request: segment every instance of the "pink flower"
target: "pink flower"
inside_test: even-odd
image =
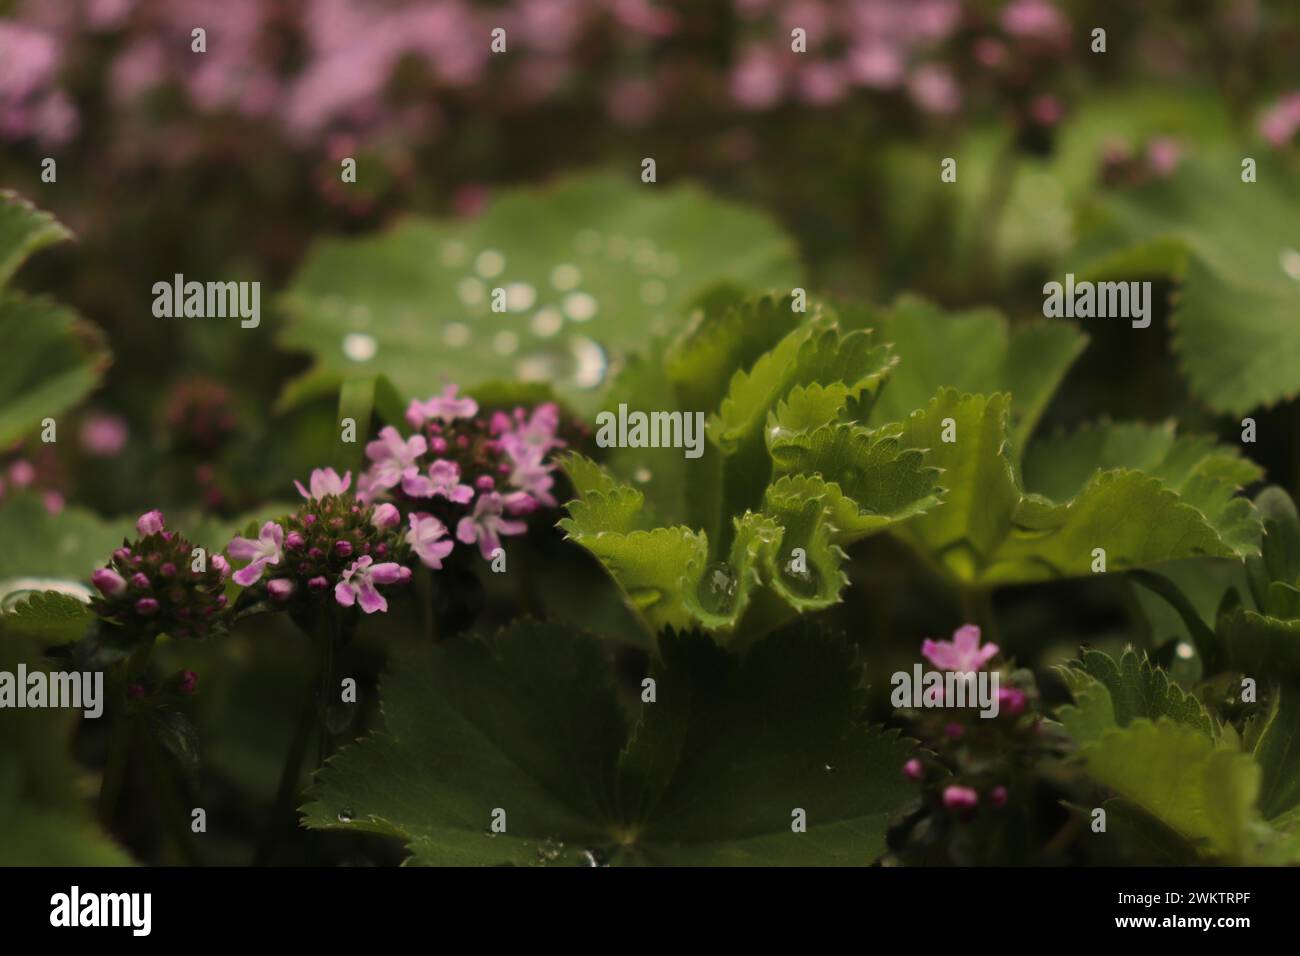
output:
[[[462,518],[457,525],[456,538],[462,542],[468,544],[478,543],[480,551],[485,560],[490,560],[494,551],[500,547],[500,535],[516,535],[526,533],[527,527],[525,522],[502,519],[504,504],[502,496],[498,492],[482,493],[476,501],[473,513]]]
[[[1049,94],[1044,94],[1034,98],[1029,109],[1032,119],[1041,126],[1051,127],[1059,123],[1065,114],[1065,107],[1059,98]]]
[[[392,503],[384,503],[377,506],[372,515],[372,522],[377,529],[384,530],[397,526],[400,522],[400,512]]]
[[[197,673],[192,670],[186,669],[182,671],[179,683],[179,688],[181,692],[187,695],[193,694],[196,690],[198,679]]]
[[[950,810],[959,811],[971,811],[978,805],[979,799],[977,791],[969,787],[957,785],[949,785],[943,792],[942,798],[944,807]]]
[[[310,476],[310,491],[295,479],[294,483],[301,496],[309,500],[319,500],[329,496],[341,495],[347,491],[351,484],[351,473],[347,471],[341,479],[333,468],[313,469]]]
[[[358,603],[365,614],[388,610],[387,600],[376,590],[376,585],[405,582],[410,576],[410,570],[396,563],[388,562],[375,565],[371,556],[365,554],[344,571],[341,579],[335,586],[335,598],[340,605],[348,607]]]
[[[555,481],[551,474],[552,466],[543,463],[541,454],[535,451],[529,454],[517,457],[507,449],[513,465],[509,478],[510,484],[527,493],[548,507],[556,507],[556,500],[549,492]]]
[[[1047,0],[1015,0],[1002,11],[1001,26],[1011,36],[1044,40],[1062,39],[1069,33],[1069,23],[1056,7]]]
[[[431,497],[442,496],[455,503],[467,504],[473,499],[474,490],[471,486],[460,483],[460,469],[456,463],[450,460],[438,459],[430,466],[428,477],[421,480],[418,490],[407,491],[417,497]],[[416,488],[416,482],[412,481],[412,488]]]
[[[965,625],[954,632],[952,641],[934,641],[927,638],[922,645],[922,654],[936,666],[944,670],[959,673],[970,673],[978,671],[1000,651],[996,644],[990,643],[980,646],[981,632],[977,626]]]
[[[294,582],[285,578],[278,578],[268,581],[267,586],[268,595],[274,600],[278,602],[287,601],[291,596],[294,589]]]
[[[761,111],[774,105],[782,98],[783,82],[777,61],[773,54],[762,48],[756,47],[742,54],[740,60],[733,68],[730,79],[731,96],[742,108]]]
[[[277,523],[269,521],[262,526],[257,541],[242,537],[234,537],[226,549],[230,556],[238,560],[251,560],[250,564],[234,574],[234,582],[245,588],[257,582],[269,565],[278,565],[283,557],[282,547],[284,538],[284,531]]]
[[[442,568],[442,560],[454,549],[454,542],[447,537],[448,531],[444,524],[435,517],[424,513],[413,513],[409,515],[410,527],[406,537],[408,543],[426,566],[436,569]]]
[[[937,115],[948,115],[956,112],[961,103],[961,94],[951,73],[944,68],[932,65],[926,65],[917,69],[909,79],[908,88],[911,97],[924,112]]]
[[[230,566],[224,555],[217,554],[212,557],[211,561],[212,567],[216,569],[223,581],[230,573]]]
[[[1147,144],[1147,157],[1153,172],[1159,177],[1167,177],[1174,172],[1181,158],[1182,150],[1178,141],[1170,137],[1155,137]]]
[[[21,459],[13,462],[9,472],[10,480],[15,488],[24,488],[29,486],[35,481],[36,475],[35,467],[27,460]]]
[[[471,418],[478,412],[478,404],[470,397],[457,398],[458,385],[447,385],[441,396],[431,397],[427,402],[411,401],[406,413],[406,420],[414,427],[420,427],[425,421],[434,420],[450,422],[460,418]]]
[[[164,528],[165,520],[162,512],[156,509],[142,515],[137,521],[137,530],[140,537],[147,537],[161,532]]]
[[[80,432],[80,440],[83,447],[91,455],[98,457],[115,457],[121,452],[127,441],[129,432],[125,420],[116,414],[97,413],[88,417],[82,424]]]
[[[412,487],[418,489],[407,493],[418,494],[420,471],[417,459],[427,452],[427,442],[422,435],[414,435],[405,441],[393,426],[386,426],[380,431],[378,439],[367,444],[366,454],[374,464],[370,471],[370,480],[367,486],[367,493],[372,495],[374,491],[390,488],[401,483],[405,491],[407,482],[412,480]]]
[[[126,588],[126,581],[116,572],[109,568],[100,568],[91,573],[91,583],[105,595],[111,597],[122,593]]]
[[[920,781],[924,775],[924,771],[922,763],[918,758],[910,758],[903,766],[903,774],[910,779],[914,781]]]

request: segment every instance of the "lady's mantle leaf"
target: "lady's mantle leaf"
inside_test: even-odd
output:
[[[489,638],[453,641],[405,655],[382,686],[386,730],[342,751],[319,774],[303,812],[311,828],[364,830],[402,838],[420,864],[514,863],[869,864],[883,851],[887,820],[913,793],[899,769],[913,751],[909,741],[853,723],[861,706],[860,675],[845,645],[822,636],[780,635],[758,644],[743,663],[698,634],[668,637],[653,675],[655,692],[630,735],[599,643],[553,626],[522,623]],[[490,824],[495,810],[505,811],[505,831],[493,836]],[[793,831],[794,812],[806,814],[806,832]]]
[[[1258,476],[1260,470],[1234,453],[1199,438],[1175,437],[1169,428],[1103,425],[1064,439],[1049,440],[1041,452],[1032,446],[1023,463],[1024,485],[1010,439],[1007,396],[962,395],[945,388],[923,410],[913,413],[904,425],[903,446],[927,449],[927,462],[942,468],[946,504],[899,529],[900,535],[931,555],[960,580],[977,585],[1007,584],[1094,573],[1102,549],[1107,571],[1125,570],[1192,556],[1241,557],[1258,549],[1260,525],[1253,505],[1235,494],[1241,484]]]
[[[28,255],[50,244],[70,238],[71,234],[51,217],[10,192],[0,190],[0,336],[5,344],[0,372],[0,447],[7,447],[39,425],[43,419],[70,409],[97,385],[110,360],[102,333],[71,311],[44,298],[25,295],[3,287]]]
[[[568,401],[591,406],[593,390],[604,383],[606,368],[643,346],[648,334],[675,330],[686,306],[698,293],[722,281],[751,291],[799,284],[793,246],[767,218],[686,187],[654,189],[604,176],[566,181],[545,190],[506,192],[475,221],[454,223],[411,218],[379,237],[323,242],[305,264],[286,296],[292,319],[281,340],[314,355],[318,367],[341,379],[356,374],[385,373],[404,394],[425,394],[441,375],[469,388],[493,379],[551,380]],[[492,310],[493,289],[503,290],[504,313]]]

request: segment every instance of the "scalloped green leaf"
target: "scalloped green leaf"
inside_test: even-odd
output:
[[[551,380],[562,397],[581,408],[593,408],[609,367],[642,347],[649,333],[670,333],[678,327],[684,311],[700,292],[723,283],[754,291],[798,286],[800,274],[792,243],[764,216],[686,186],[654,186],[604,175],[566,180],[546,188],[503,192],[478,219],[462,223],[410,218],[379,236],[321,241],[311,253],[285,295],[289,318],[279,338],[284,345],[311,353],[316,367],[340,377],[384,373],[406,394],[424,394],[441,379],[454,380],[466,388],[494,379]],[[504,289],[505,313],[491,310],[492,289]]]
[[[1259,730],[1253,749],[1253,755],[1261,770],[1259,805],[1261,814],[1268,820],[1275,822],[1300,808],[1300,689],[1293,683],[1279,685],[1272,693],[1267,714]]]
[[[524,622],[486,639],[459,639],[404,654],[380,687],[386,728],[337,754],[317,776],[302,814],[311,828],[373,832],[401,839],[418,865],[633,863],[711,865],[869,864],[884,852],[887,822],[914,793],[898,769],[914,751],[912,742],[854,722],[863,704],[860,672],[845,644],[814,634],[788,633],[763,640],[743,662],[699,635],[668,636],[653,670],[656,700],[643,706],[637,725],[630,729],[614,688],[612,666],[598,642],[560,627]],[[807,812],[807,831],[792,832],[792,808]],[[496,810],[505,811],[505,831],[493,836],[490,825]]]
[[[40,211],[11,192],[0,190],[0,335],[5,343],[0,386],[0,447],[7,447],[28,434],[46,418],[55,418],[82,400],[98,384],[110,360],[102,332],[73,312],[44,297],[29,296],[3,287],[28,255],[53,243],[71,238],[71,233],[48,214]]]
[[[20,635],[44,647],[75,642],[83,636],[94,616],[86,602],[68,594],[55,591],[36,591],[11,606],[0,611],[0,628],[7,633]]]
[[[1254,466],[1199,439],[1174,439],[1160,431],[1150,432],[1158,451],[1165,440],[1165,454],[1138,456],[1156,475],[1109,465],[1104,439],[1109,429],[1089,430],[1026,455],[1025,474],[1057,494],[1071,494],[1091,459],[1093,468],[1071,497],[1060,502],[1022,489],[1008,431],[1007,396],[960,395],[946,388],[923,410],[913,413],[904,426],[903,445],[927,449],[927,461],[943,469],[944,505],[899,529],[898,534],[932,557],[960,581],[981,586],[1018,583],[1093,573],[1102,549],[1107,571],[1127,570],[1186,557],[1241,557],[1258,548],[1259,521],[1251,502],[1235,495],[1240,481],[1259,473]],[[1126,439],[1147,432],[1120,427],[1115,461],[1133,460],[1137,452]]]
[[[1137,719],[1157,720],[1167,718],[1202,731],[1210,738],[1218,737],[1218,729],[1213,718],[1198,699],[1186,693],[1159,668],[1130,648],[1123,653],[1118,661],[1101,651],[1085,650],[1078,661],[1057,670],[1065,679],[1072,692],[1086,688],[1089,682],[1095,681],[1104,688],[1111,701],[1113,723],[1122,727]]]
[[[1162,273],[1180,281],[1174,318],[1173,345],[1194,393],[1218,412],[1240,413],[1300,394],[1300,329],[1295,320],[1300,313],[1300,241],[1293,226],[1300,209],[1292,192],[1283,187],[1287,173],[1262,157],[1256,183],[1241,182],[1241,155],[1216,154],[1184,159],[1174,175],[1135,188],[1098,197],[1089,214],[1080,258],[1089,264],[1082,269],[1088,278],[1125,278]],[[1155,244],[1178,253],[1153,261],[1142,252]]]
[[[880,397],[869,421],[876,424],[904,421],[914,410],[925,407],[940,388],[951,387],[961,393],[1010,394],[1010,435],[1016,448],[1023,448],[1064,375],[1087,345],[1087,336],[1067,320],[1039,320],[1013,325],[997,310],[990,307],[951,313],[913,295],[900,296],[889,308],[871,311],[863,320],[873,325],[880,340],[891,343],[902,360]]]

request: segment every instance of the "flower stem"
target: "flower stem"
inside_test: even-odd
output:
[[[127,692],[134,679],[146,666],[154,645],[154,638],[150,638],[113,671],[110,698],[115,702],[111,718],[108,754],[99,794],[98,811],[101,822],[106,826],[110,826],[124,783],[133,727]]]
[[[302,766],[311,737],[317,723],[317,708],[316,703],[317,683],[314,679],[307,684],[303,706],[281,769],[276,799],[271,812],[268,828],[253,861],[253,866],[264,866],[268,864],[277,845],[281,823],[287,821],[291,816]]]

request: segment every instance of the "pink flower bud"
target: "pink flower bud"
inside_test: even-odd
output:
[[[1025,692],[1017,688],[1000,688],[998,693],[999,711],[1005,713],[1011,717],[1015,717],[1024,712],[1027,701],[1027,696]]]
[[[963,812],[972,810],[978,805],[979,799],[978,794],[973,788],[957,785],[949,785],[943,792],[942,799],[944,807],[949,810]]]
[[[314,592],[321,592],[327,589],[329,585],[327,579],[323,576],[318,576],[308,580],[308,588]]]
[[[924,769],[921,761],[917,758],[910,758],[903,766],[902,770],[904,775],[909,779],[915,781],[920,781],[924,775]]]
[[[372,517],[372,522],[378,529],[385,530],[397,526],[401,520],[399,510],[392,503],[382,503],[375,508]]]
[[[998,785],[991,789],[989,796],[991,804],[996,807],[1002,807],[1006,805],[1008,798],[1008,792],[1006,787],[1002,785]]]
[[[126,587],[126,582],[121,576],[111,569],[107,568],[100,568],[91,573],[91,581],[104,595],[112,597],[122,593]]]
[[[944,731],[945,735],[954,740],[960,739],[965,734],[965,729],[962,724],[955,722],[950,722],[945,726]]]
[[[153,598],[146,597],[138,600],[135,605],[135,609],[138,614],[142,616],[151,616],[157,613],[159,609],[159,602]]]
[[[147,575],[141,572],[137,572],[131,576],[131,584],[138,589],[147,589],[152,585]]]
[[[162,565],[159,572],[165,577],[174,577],[177,572],[177,568],[175,564],[171,562],[167,562]]]
[[[353,550],[352,544],[348,541],[344,540],[337,540],[334,545],[334,552],[340,556],[345,557],[352,555]]]
[[[196,672],[188,669],[182,671],[179,687],[180,691],[187,695],[193,694],[197,686],[198,676]]]
[[[137,520],[137,531],[142,538],[161,532],[164,526],[164,517],[160,510],[155,509],[144,514]]]
[[[285,537],[285,547],[291,550],[299,550],[305,545],[305,538],[299,532],[293,531]]]
[[[495,487],[495,480],[489,475],[480,475],[475,481],[475,486],[482,491],[492,491]]]
[[[220,576],[224,580],[229,574],[231,569],[229,564],[225,557],[221,554],[217,554],[212,557],[211,562],[212,567],[217,570]]]
[[[267,591],[269,595],[273,600],[282,602],[288,600],[294,590],[294,586],[293,582],[287,579],[272,579],[267,584]]]

